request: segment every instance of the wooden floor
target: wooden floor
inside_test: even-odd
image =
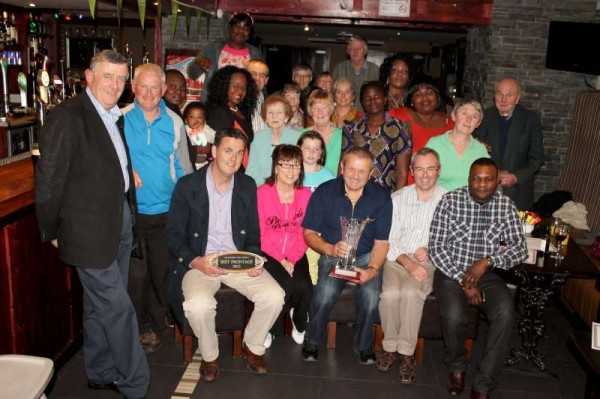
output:
[[[441,341],[426,341],[424,365],[418,369],[417,382],[411,386],[402,386],[397,379],[397,367],[388,372],[379,372],[374,365],[366,366],[360,365],[352,349],[352,326],[338,326],[337,348],[333,350],[321,349],[319,362],[307,364],[301,360],[301,346],[294,343],[291,338],[277,338],[267,352],[266,359],[269,371],[267,375],[257,376],[247,371],[245,359],[234,359],[231,354],[231,336],[220,337],[220,356],[221,372],[217,381],[212,383],[198,382],[198,365],[194,364],[187,368],[182,362],[182,348],[174,343],[171,335],[163,337],[163,346],[159,352],[148,355],[151,373],[151,383],[148,399],[185,398],[249,398],[319,399],[346,398],[372,399],[377,398],[449,398],[445,386],[447,371],[443,361],[443,345]],[[584,396],[585,374],[565,345],[572,327],[556,305],[551,305],[546,314],[546,338],[540,343],[551,369],[559,376],[554,379],[504,372],[500,375],[498,388],[492,395],[493,399],[508,398],[547,399],[578,399]],[[81,350],[56,375],[47,392],[49,399],[71,399],[80,398],[103,399],[114,399],[122,397],[115,392],[87,390]],[[473,361],[467,373],[467,388],[461,397],[468,398],[474,368],[479,361],[487,328],[484,324],[475,343]],[[520,342],[515,332],[513,339],[515,346]]]

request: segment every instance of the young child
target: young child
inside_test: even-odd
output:
[[[186,106],[183,116],[186,124],[186,130],[192,144],[196,152],[195,165],[197,170],[204,166],[208,162],[210,154],[211,146],[214,142],[215,130],[206,124],[207,116],[207,109],[206,105],[200,102],[192,102]]]

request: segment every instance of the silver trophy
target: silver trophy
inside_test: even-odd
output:
[[[359,272],[354,269],[356,257],[356,250],[362,234],[366,225],[374,219],[360,219],[342,216],[340,218],[342,236],[342,240],[349,245],[350,249],[348,255],[339,258],[338,262],[332,269],[329,275],[333,277],[345,279],[352,281],[359,281]]]

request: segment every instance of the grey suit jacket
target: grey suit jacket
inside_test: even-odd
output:
[[[530,210],[534,201],[534,181],[535,175],[543,164],[544,156],[542,129],[539,117],[533,112],[517,104],[511,118],[504,157],[500,159],[499,147],[500,141],[498,125],[501,117],[496,107],[491,107],[485,110],[483,120],[480,126],[473,135],[492,147],[491,157],[498,165],[501,170],[505,170],[516,175],[518,182],[515,186],[508,188],[503,188],[503,192],[513,200],[519,210]]]
[[[58,239],[60,258],[66,263],[74,266],[90,268],[103,268],[108,266],[116,259],[119,248],[123,218],[125,190],[123,175],[116,150],[101,118],[85,91],[76,97],[60,105],[51,111],[39,135],[41,156],[36,166],[35,187],[37,216],[42,242]],[[135,213],[135,193],[129,155],[123,133],[123,117],[117,122],[128,158],[130,205]]]

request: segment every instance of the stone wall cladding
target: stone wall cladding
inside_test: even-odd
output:
[[[536,198],[547,192],[555,190],[565,161],[571,128],[572,116],[577,92],[587,90],[582,74],[545,69],[545,59],[549,21],[554,20],[592,22],[600,22],[600,12],[596,10],[596,1],[580,0],[576,1],[560,0],[495,0],[493,5],[492,22],[489,27],[474,27],[467,34],[467,51],[464,80],[464,92],[482,101],[485,107],[493,105],[493,86],[498,79],[507,75],[516,77],[522,87],[521,104],[537,112],[541,119],[543,129],[546,160],[536,179]],[[590,43],[597,39],[589,37]],[[590,81],[592,76],[586,76]]]

